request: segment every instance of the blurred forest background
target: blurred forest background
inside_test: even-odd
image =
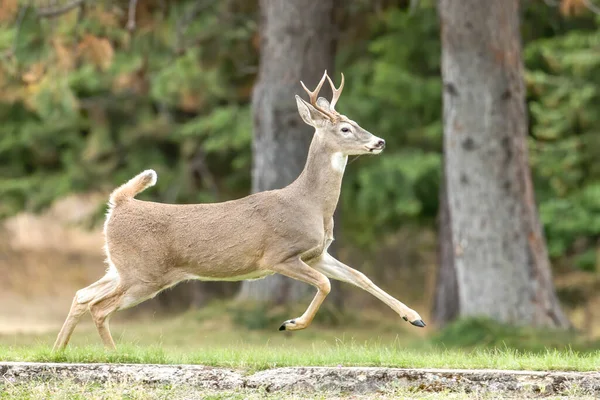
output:
[[[437,266],[443,263],[445,233],[438,234],[443,191],[444,139],[442,60],[442,35],[437,4],[432,0],[320,1],[300,1],[294,6],[266,0],[0,0],[0,216],[3,220],[0,232],[0,326],[24,330],[46,323],[54,329],[66,314],[74,291],[98,279],[103,271],[101,229],[108,192],[144,169],[153,168],[159,173],[158,185],[138,198],[171,203],[215,202],[236,198],[254,191],[284,186],[297,176],[305,161],[311,130],[293,121],[266,126],[259,113],[296,113],[293,93],[302,94],[300,79],[312,88],[325,68],[337,83],[344,72],[347,85],[337,108],[368,130],[387,140],[386,150],[379,157],[361,157],[347,166],[337,217],[335,250],[339,259],[369,275],[376,284],[441,326],[461,315],[459,306],[441,311],[435,299],[446,305],[455,294],[441,295]],[[600,247],[600,21],[599,10],[586,0],[523,0],[519,9],[527,109],[526,138],[537,210],[544,232],[558,300],[572,324],[592,338],[600,335]],[[249,327],[276,329],[279,323],[268,319],[274,304],[298,303],[305,308],[314,288],[284,279],[258,284],[191,282],[177,286],[137,309],[173,313],[203,306],[216,299],[245,299],[233,316]],[[380,310],[389,318],[393,313],[375,299],[347,285],[335,285],[318,323],[337,323],[353,310]],[[257,166],[263,141],[274,141],[291,153]],[[517,322],[493,313],[488,316],[506,322]],[[287,125],[291,133],[271,131]],[[566,327],[564,321],[549,325]]]

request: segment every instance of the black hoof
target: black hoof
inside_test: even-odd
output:
[[[419,327],[423,327],[422,328],[426,326],[426,324],[421,320],[417,320],[415,321],[411,321],[410,323],[415,326]]]
[[[279,331],[283,331],[286,330],[286,324],[290,323],[291,324],[295,324],[295,320],[289,320],[287,321],[286,321],[280,326]]]

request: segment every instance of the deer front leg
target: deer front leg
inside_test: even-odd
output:
[[[362,273],[346,265],[325,252],[321,257],[312,264],[313,268],[330,278],[350,283],[372,294],[386,304],[396,312],[406,321],[408,321],[413,325],[420,327],[426,326],[417,312],[413,310],[384,291],[377,286],[366,276]]]
[[[331,290],[330,280],[323,274],[310,267],[299,258],[296,258],[272,267],[271,270],[285,276],[304,282],[311,284],[317,288],[317,293],[307,309],[301,317],[285,321],[278,330],[298,330],[303,329],[309,326],[322,303]]]

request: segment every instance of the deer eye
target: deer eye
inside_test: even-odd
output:
[[[344,127],[340,130],[345,133],[346,133],[350,132],[349,128],[345,127]]]

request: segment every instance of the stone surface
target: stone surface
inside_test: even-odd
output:
[[[402,387],[434,392],[443,391],[457,391],[484,394],[489,393],[504,394],[508,397],[525,395],[538,397],[564,395],[576,392],[580,395],[600,396],[600,372],[557,372],[482,370],[412,369],[357,367],[291,367],[266,370],[251,374],[238,370],[192,365],[97,364],[28,363],[15,362],[0,363],[0,381],[17,383],[35,380],[72,379],[79,382],[137,382],[151,384],[190,385],[196,387],[214,390],[257,389],[269,392],[328,392],[366,394]]]

